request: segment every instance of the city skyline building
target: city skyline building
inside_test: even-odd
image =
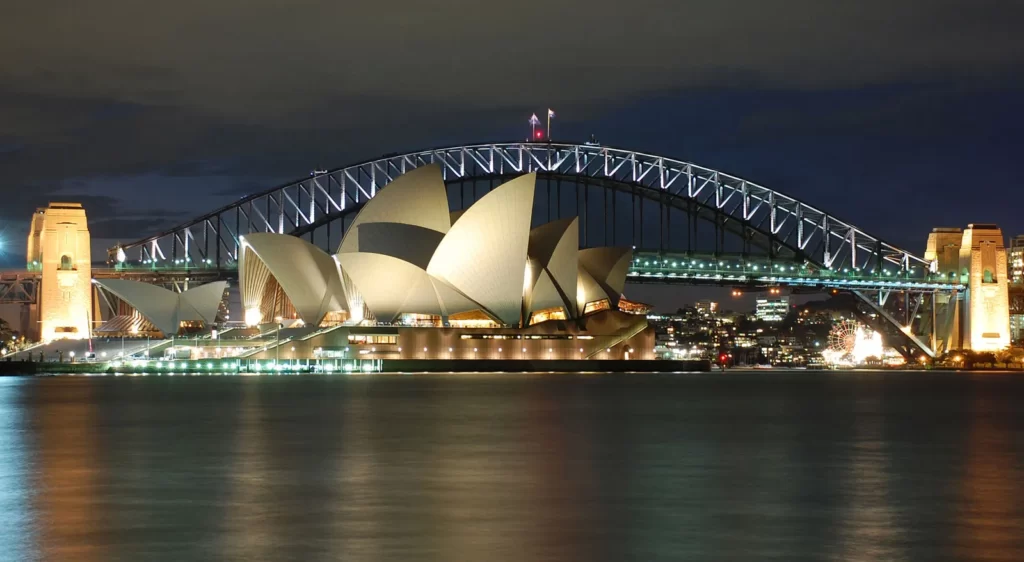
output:
[[[695,302],[695,307],[698,313],[703,316],[708,317],[715,315],[718,310],[718,303],[709,299],[703,299]]]
[[[1011,238],[1007,249],[1008,257],[1009,282],[1013,284],[1020,284],[1024,283],[1024,233]]]
[[[755,304],[755,319],[766,322],[781,322],[789,312],[790,304],[789,296],[774,297],[776,298],[762,297],[757,297]]]
[[[1009,303],[1011,343],[1019,346],[1024,340],[1024,233],[1010,239],[1008,248],[1009,292]]]

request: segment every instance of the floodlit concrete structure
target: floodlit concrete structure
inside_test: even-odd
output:
[[[936,348],[948,350],[957,349],[981,351],[997,351],[1010,345],[1010,327],[1008,283],[1009,279],[1008,257],[1001,230],[994,224],[972,224],[965,228],[936,228],[929,234],[925,255],[933,272],[967,287],[961,294],[936,294],[934,321],[940,328],[937,333],[948,335],[936,342]]]
[[[27,260],[29,269],[41,271],[41,287],[34,310],[30,310],[30,338],[48,342],[59,339],[89,339],[92,315],[91,255],[90,238],[85,211],[81,204],[52,202],[48,207],[40,208],[33,214],[27,244]],[[38,324],[38,333],[31,332]]]
[[[617,307],[619,299],[624,289],[626,276],[632,257],[632,249],[621,247],[599,247],[579,251],[579,283],[580,291],[577,296],[580,313],[584,314],[590,311]]]
[[[387,328],[387,339],[367,336],[370,342],[381,342],[380,354],[374,345],[359,351],[375,358],[452,358],[473,339],[523,339],[528,331],[551,345],[529,342],[492,346],[507,359],[586,358],[602,348],[609,358],[637,357],[640,347],[608,351],[646,330],[646,319],[616,311],[633,253],[627,248],[579,249],[579,224],[575,216],[531,228],[536,174],[525,174],[494,188],[463,212],[450,212],[442,173],[436,165],[425,165],[394,180],[363,205],[346,232],[333,259],[337,267],[328,267],[330,256],[298,238],[274,233],[248,235],[243,242],[239,266],[242,298],[248,324],[253,325],[293,312],[311,328],[345,327],[343,332],[332,329],[316,334],[316,342],[297,344],[311,354],[313,347],[328,349],[350,342],[336,341],[341,333],[362,337],[351,326]],[[588,334],[586,326],[605,327],[616,326],[594,346],[553,342],[573,340],[573,330],[586,340],[593,340],[598,334]],[[528,357],[508,356],[513,346]],[[410,347],[396,343],[408,333]],[[332,316],[343,307],[345,314]]]
[[[176,336],[184,323],[199,323],[208,328],[214,325],[221,302],[228,285],[226,281],[213,282],[178,293],[152,284],[122,279],[98,279],[93,282],[103,290],[108,291],[133,309],[165,337]],[[107,324],[132,328],[137,332],[141,323],[123,323],[121,317],[115,316]],[[97,332],[119,330],[118,326],[105,330],[102,325]]]
[[[963,238],[963,228],[934,228],[928,237],[924,257],[929,263],[931,272],[941,274],[952,279],[959,277],[960,267],[960,249]]]
[[[483,197],[462,214],[439,244],[427,267],[428,274],[447,282],[481,305],[482,310],[498,322],[508,325],[518,325],[521,317],[523,296],[523,283],[526,267],[533,206],[535,174],[527,174],[499,186]]]
[[[279,347],[269,347],[246,357],[253,359],[342,359],[489,360],[571,360],[575,359],[620,360],[656,359],[654,352],[654,333],[648,326],[646,317],[613,310],[604,310],[573,321],[546,321],[523,328],[466,328],[444,327],[429,328],[398,325],[354,326],[341,326],[294,337]]]
[[[527,326],[542,320],[576,318],[580,309],[577,305],[579,227],[577,216],[541,225],[530,232],[528,251],[528,262],[524,282],[524,316]]]
[[[482,307],[442,280],[432,276],[424,269],[414,264],[389,255],[357,252],[337,255],[337,259],[351,282],[357,287],[365,305],[379,321],[390,323],[398,321],[401,314],[415,314],[448,318],[451,314],[476,310]]]
[[[940,227],[932,230],[928,237],[924,258],[929,262],[929,269],[932,273],[940,275],[949,280],[959,282],[961,279],[960,250],[963,239],[963,228],[944,228]],[[942,329],[935,330],[934,349],[941,350],[964,349],[961,336],[963,319],[960,304],[963,295],[952,293],[936,293],[934,297],[934,321]]]
[[[447,233],[452,223],[448,206],[447,193],[440,168],[436,165],[429,165],[414,169],[398,177],[368,201],[353,221],[339,245],[337,253],[346,253],[358,251],[370,251],[360,247],[360,225],[376,223],[386,223],[415,226],[435,231],[443,235]]]
[[[334,259],[324,251],[298,237],[268,233],[258,233],[245,236],[242,243],[238,267],[245,324],[252,326],[282,318],[299,319],[309,325],[319,325],[328,314],[345,312],[344,295],[340,273]]]
[[[959,253],[962,282],[967,285],[965,320],[963,334],[963,348],[979,351],[996,351],[1009,347],[1010,341],[1007,254],[1001,229],[992,224],[971,224],[964,231]]]

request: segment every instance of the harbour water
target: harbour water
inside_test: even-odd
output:
[[[541,374],[17,377],[0,380],[0,559],[62,561],[159,560],[485,560],[489,561],[692,560],[1024,560],[1024,375],[991,373],[809,371],[672,374]]]

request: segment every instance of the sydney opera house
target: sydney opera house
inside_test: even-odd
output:
[[[288,342],[253,352],[252,358],[488,359],[653,359],[653,336],[644,316],[624,312],[623,288],[632,256],[630,248],[607,247],[580,249],[577,218],[561,219],[532,228],[535,174],[525,174],[495,188],[464,211],[450,212],[442,171],[434,165],[418,168],[395,179],[367,202],[352,221],[334,256],[298,237],[271,232],[245,235],[238,258],[239,292],[245,324],[253,331],[277,330]],[[181,321],[209,316],[211,296],[224,287],[156,299],[134,295],[128,286],[107,287],[118,292],[166,335]]]

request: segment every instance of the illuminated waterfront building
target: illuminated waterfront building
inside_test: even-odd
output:
[[[718,303],[710,300],[699,300],[695,302],[695,307],[699,315],[706,317],[711,317],[718,311]]]
[[[1011,341],[1015,346],[1024,343],[1024,235],[1018,235],[1010,240],[1008,251],[1008,261],[1009,279],[1010,319]]]
[[[981,351],[993,351],[1002,349],[1010,345],[1011,333],[1009,298],[1009,283],[1012,271],[1012,258],[1005,247],[1002,232],[995,224],[970,224],[967,229],[951,228],[935,228],[929,235],[925,256],[932,271],[966,286],[965,294],[937,294],[935,298],[936,317],[948,319],[951,328],[940,332],[948,335],[949,341],[939,342],[939,347],[945,349],[965,349]]]
[[[110,309],[107,320],[95,329],[96,335],[109,337],[128,336],[147,336],[157,338],[169,338],[183,331],[203,328],[212,329],[215,324],[218,310],[228,285],[226,281],[208,283],[179,293],[153,284],[123,279],[98,279],[93,281],[99,291],[100,298]]]
[[[526,174],[498,186],[463,212],[451,213],[440,167],[429,164],[398,177],[365,204],[353,221],[333,256],[298,238],[265,232],[244,236],[239,262],[240,286],[246,324],[254,327],[271,322],[303,325],[316,332],[292,341],[299,358],[351,353],[367,359],[516,359],[653,358],[654,338],[644,315],[650,307],[621,298],[633,252],[627,247],[579,248],[579,225],[575,216],[532,227],[535,174]]]
[[[27,244],[28,270],[41,272],[41,287],[37,304],[30,308],[29,337],[47,342],[59,339],[89,339],[92,316],[91,251],[90,238],[85,211],[80,203],[50,203],[48,207],[40,208],[33,214]],[[36,328],[39,333],[31,333]]]
[[[767,322],[781,322],[789,312],[789,296],[782,296],[774,298],[760,297],[756,299],[755,317],[759,320]]]
[[[959,254],[961,282],[967,285],[965,317],[962,348],[980,351],[996,351],[1009,346],[1010,340],[1007,253],[1004,244],[1002,232],[997,226],[986,224],[971,224],[964,232]]]
[[[1010,240],[1008,251],[1008,259],[1009,281],[1012,284],[1024,284],[1024,235],[1018,235]]]

